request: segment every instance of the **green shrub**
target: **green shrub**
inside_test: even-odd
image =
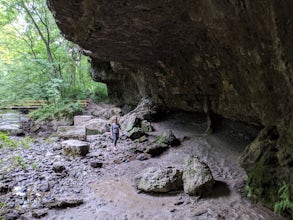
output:
[[[284,211],[289,211],[293,212],[293,203],[290,199],[289,194],[289,187],[284,181],[283,184],[280,188],[278,192],[279,196],[279,201],[276,202],[274,206],[274,211],[279,214],[286,212]]]
[[[0,132],[0,149],[4,147],[12,148],[21,147],[25,148],[26,149],[30,148],[30,144],[34,141],[33,140],[30,136],[27,136],[23,139],[19,141],[17,141],[10,139],[8,135],[4,133]]]
[[[0,202],[0,220],[5,220],[4,217],[1,216],[5,214],[6,212],[7,214],[8,204],[7,203]]]
[[[15,165],[18,166],[20,166],[24,169],[28,168],[27,167],[27,166],[22,157],[18,155],[13,157]]]
[[[82,112],[82,107],[80,103],[72,101],[60,101],[57,103],[51,103],[44,106],[43,107],[32,112],[29,115],[32,119],[38,122],[43,121],[49,121],[55,119],[59,120],[59,119],[63,118],[67,118],[69,119],[73,118],[74,115],[81,114]]]
[[[7,134],[0,132],[0,149],[4,147],[15,148],[17,147],[19,143],[17,141],[11,140]]]
[[[16,148],[21,147],[25,149],[27,149],[31,147],[31,145],[30,145],[33,141],[33,139],[31,137],[27,136],[23,139],[19,141],[14,140],[10,139],[8,135],[4,133],[0,132],[0,149],[3,148]],[[8,156],[4,159],[6,159],[6,162],[13,162],[15,166],[20,166],[24,169],[28,168],[27,167],[27,165],[22,157],[18,155],[19,156],[14,156],[12,157]],[[4,161],[0,159],[0,165],[2,166],[4,162]],[[14,166],[9,167],[12,168],[14,168]]]
[[[262,186],[262,181],[264,173],[265,173],[264,168],[264,163],[263,159],[257,162],[257,164],[256,164],[254,169],[248,174],[248,177],[247,182],[245,188],[246,194],[248,198],[255,202],[259,200],[259,199],[262,195],[264,191],[263,187]]]

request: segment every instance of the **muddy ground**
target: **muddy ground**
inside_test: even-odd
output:
[[[215,219],[271,220],[284,219],[276,215],[270,210],[257,204],[250,203],[244,196],[244,184],[246,176],[245,172],[238,164],[239,158],[245,147],[252,140],[243,132],[236,132],[232,129],[221,129],[212,134],[205,134],[206,125],[203,117],[178,115],[167,118],[159,123],[151,123],[155,128],[154,134],[160,134],[166,129],[171,129],[182,142],[180,146],[171,148],[160,156],[142,161],[136,160],[132,153],[139,143],[131,142],[122,136],[118,143],[118,151],[114,151],[111,142],[107,135],[90,137],[91,147],[89,158],[76,162],[85,164],[84,176],[76,182],[70,182],[71,185],[77,184],[81,189],[78,195],[84,199],[84,204],[77,207],[64,209],[51,209],[43,219],[54,220],[68,219],[107,220],[130,220],[134,219],[160,220]],[[146,194],[137,191],[134,186],[134,176],[145,168],[152,166],[172,166],[183,167],[185,158],[189,155],[196,155],[210,167],[216,182],[213,192],[205,197],[192,197],[180,192],[165,194]],[[103,162],[103,167],[94,169],[87,164],[94,156]],[[66,186],[66,179],[64,183],[60,183]]]

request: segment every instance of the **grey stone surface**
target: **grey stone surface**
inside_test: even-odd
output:
[[[108,121],[101,119],[91,119],[85,124],[86,134],[87,135],[92,135],[101,134],[109,131]]]
[[[135,127],[127,133],[127,136],[132,140],[138,139],[145,135],[145,134],[142,130],[141,128]]]
[[[62,209],[70,207],[75,207],[80,205],[84,203],[83,199],[79,198],[75,196],[66,196],[62,197],[59,197],[55,198],[55,202],[52,203],[47,206],[50,208],[60,208]]]
[[[60,138],[67,139],[72,139],[85,140],[86,138],[86,133],[85,126],[59,126],[57,130],[57,134]]]
[[[168,149],[170,147],[166,144],[162,143],[154,143],[148,146],[146,146],[146,148],[145,152],[153,156],[158,156]]]
[[[204,162],[200,161],[198,157],[193,156],[186,159],[186,166],[183,172],[182,178],[183,182],[184,192],[190,195],[201,195],[211,191],[214,183],[215,181],[209,168]]]
[[[67,140],[62,142],[61,141],[62,148],[63,146],[63,151],[62,151],[64,155],[77,155],[84,156],[89,152],[90,144],[87,142],[75,140]]]
[[[176,138],[172,131],[173,130],[167,129],[169,130],[165,130],[161,136],[160,135],[156,141],[156,143],[169,145],[172,146],[176,146],[180,145],[180,140]]]
[[[147,192],[152,192],[161,193],[173,191],[177,191],[182,189],[182,171],[176,168],[172,167],[161,168],[159,167],[149,167],[144,170],[139,174],[135,177],[135,180],[136,188],[142,191]]]
[[[74,117],[74,124],[75,126],[79,126],[84,125],[94,117],[90,115],[77,115],[75,116]]]

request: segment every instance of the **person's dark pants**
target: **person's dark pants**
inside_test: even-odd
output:
[[[114,145],[115,147],[119,138],[119,134],[117,133],[113,133],[113,139]]]

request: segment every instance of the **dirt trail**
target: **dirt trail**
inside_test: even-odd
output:
[[[84,188],[82,192],[85,202],[86,203],[78,207],[64,210],[51,210],[44,219],[57,220],[61,219],[114,220],[133,220],[137,219],[156,220],[171,220],[206,219],[211,220],[215,219],[272,220],[283,219],[264,207],[252,204],[241,196],[245,177],[245,173],[238,163],[239,157],[247,144],[247,141],[227,136],[226,132],[219,132],[208,136],[203,134],[205,130],[206,126],[202,118],[185,120],[173,118],[163,122],[152,124],[156,129],[156,133],[160,133],[165,129],[171,129],[177,137],[183,140],[182,145],[176,148],[172,148],[159,157],[143,161],[133,160],[122,163],[116,162],[123,160],[123,152],[125,152],[131,147],[122,140],[119,140],[119,152],[115,153],[111,151],[109,153],[109,147],[101,149],[92,148],[92,150],[105,155],[107,160],[105,166],[98,172],[89,176],[85,181]],[[142,193],[138,193],[135,188],[133,179],[136,174],[146,167],[155,166],[183,166],[185,157],[192,154],[196,155],[209,165],[216,180],[215,188],[212,195],[204,198],[192,197],[188,196],[181,192],[169,194],[149,195]]]

